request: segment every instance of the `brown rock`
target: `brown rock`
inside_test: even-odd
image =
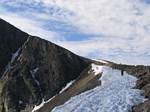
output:
[[[133,112],[150,112],[150,100],[146,101],[145,102],[133,107]]]
[[[144,92],[145,97],[150,99],[150,83],[146,85],[141,89],[145,91]]]

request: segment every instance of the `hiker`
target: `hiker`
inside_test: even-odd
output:
[[[121,70],[121,74],[123,77],[124,73],[124,70]]]

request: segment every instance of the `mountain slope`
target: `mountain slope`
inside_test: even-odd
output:
[[[59,94],[56,95],[52,98],[47,101],[43,102],[43,103],[36,107],[34,109],[32,112],[47,112],[51,111],[53,111],[51,110],[57,106],[61,105],[71,98],[72,97],[81,93],[87,90],[92,89],[97,86],[101,84],[101,81],[100,83],[99,79],[101,76],[101,72],[97,73],[96,76],[92,69],[93,65],[88,66],[85,70],[84,69],[81,73],[79,77],[69,83],[68,85],[71,85],[65,88],[60,91]]]
[[[38,106],[32,111],[35,112],[47,112],[51,111],[58,112],[94,112],[113,112],[131,112],[129,111],[138,112],[142,112],[143,109],[144,111],[145,112],[149,112],[149,100],[145,100],[143,95],[148,95],[148,90],[149,92],[150,88],[146,88],[144,91],[139,90],[139,86],[144,86],[143,83],[149,83],[150,82],[145,82],[143,76],[145,75],[142,73],[146,73],[146,76],[149,76],[149,72],[150,68],[149,66],[140,66],[127,65],[117,64],[109,61],[99,60],[94,60],[91,62],[97,64],[93,67],[90,66],[82,72],[78,78],[71,83],[69,87],[57,95],[47,101],[45,101]],[[102,74],[94,76],[94,72],[96,74],[100,71],[101,71],[101,67],[103,67]],[[93,68],[95,68],[96,72],[93,71]],[[141,74],[140,77],[137,75]],[[86,92],[85,93],[86,90],[90,90]],[[142,92],[146,91],[144,94]],[[101,82],[102,80],[102,84],[101,86]],[[55,107],[54,111],[53,109]]]
[[[56,108],[51,112],[104,112],[132,112],[130,111],[137,112],[149,112],[150,108],[149,104],[149,93],[150,89],[149,87],[150,79],[149,81],[150,66],[136,65],[138,66],[131,65],[117,64],[109,61],[99,60],[93,60],[92,63],[94,63],[99,66],[103,66],[104,68],[102,76],[102,78],[100,74],[100,80],[95,80],[91,84],[91,81],[87,82],[86,81],[85,79],[89,79],[88,76],[93,76],[93,72],[89,72],[92,70],[93,71],[91,67],[89,67],[85,70],[83,74],[81,72],[81,74],[77,79],[73,81],[73,84],[66,89],[61,93],[57,95],[45,102],[44,102],[36,108],[38,110],[34,112],[47,112],[51,111],[52,107]],[[84,86],[85,90],[88,90],[89,84],[95,86],[90,86],[90,90],[86,92],[82,91],[82,80],[84,80],[85,84]],[[78,85],[77,88],[78,93],[77,93],[73,90],[76,90],[76,85]],[[95,85],[93,84],[98,81],[98,82],[100,82]],[[74,91],[74,92],[70,94],[70,91]],[[94,67],[95,69],[100,68],[98,67]],[[81,92],[84,92],[80,94],[77,94]],[[67,103],[62,103],[65,101]],[[102,84],[101,86],[101,82],[102,80]],[[142,91],[140,90],[138,89],[142,89]],[[146,96],[146,100],[145,98],[144,96]],[[79,86],[78,84],[79,81]],[[66,100],[69,99],[68,101]]]
[[[80,72],[84,70],[88,66],[90,62],[89,60],[74,54],[69,51],[54,44],[45,40],[35,37],[29,35],[23,32],[12,26],[4,21],[1,22],[5,26],[0,25],[1,29],[5,29],[6,31],[2,33],[0,37],[1,41],[1,46],[4,46],[7,50],[9,42],[12,38],[13,42],[11,46],[12,52],[6,52],[6,54],[1,55],[9,55],[7,60],[4,62],[3,67],[7,69],[1,71],[2,76],[0,80],[0,89],[1,97],[0,101],[1,107],[0,105],[1,112],[30,112],[34,105],[36,105],[42,102],[42,99],[48,100],[49,99],[60,91],[69,81],[73,80],[79,76]],[[7,36],[7,40],[2,39]],[[14,55],[11,56],[13,51]],[[7,29],[12,29],[7,31]],[[20,45],[16,45],[16,43],[19,44]],[[23,41],[19,41],[23,39]]]
[[[136,80],[138,80],[134,77],[126,73],[122,76],[120,70],[116,70],[109,67],[103,66],[98,67],[100,66],[94,65],[101,69],[101,67],[103,67],[102,70],[103,71],[102,76],[99,80],[103,81],[102,82],[102,85],[98,86],[95,88],[81,94],[74,97],[73,97],[63,105],[60,106],[54,109],[52,112],[129,112],[132,110],[132,106],[134,106],[134,105],[144,101],[144,97],[140,95],[143,92],[137,89],[133,89],[134,86],[135,88]]]

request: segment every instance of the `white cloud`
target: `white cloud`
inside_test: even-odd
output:
[[[54,4],[62,8],[63,8],[67,9],[75,13],[75,15],[73,19],[71,15],[71,17],[70,21],[79,28],[86,33],[88,32],[102,34],[109,36],[119,37],[120,39],[120,35],[123,38],[130,37],[134,35],[139,35],[140,31],[144,30],[144,26],[147,26],[150,22],[149,16],[150,14],[150,8],[148,5],[147,7],[143,4],[137,0],[135,0],[136,2],[132,0],[119,0],[121,1],[115,0],[79,0],[81,1],[73,0],[55,0],[55,3],[54,0],[42,0],[43,2],[51,4]],[[138,14],[142,13],[141,14],[141,15]]]
[[[135,63],[143,63],[150,64],[150,60],[148,59],[150,55],[149,47],[150,39],[149,34],[150,36],[150,6],[141,0],[99,0],[40,0],[28,0],[27,3],[32,4],[39,3],[43,3],[45,8],[43,13],[39,12],[29,12],[26,9],[26,17],[31,14],[35,17],[44,21],[52,20],[63,21],[71,24],[76,27],[82,32],[88,34],[95,34],[99,36],[95,37],[91,37],[89,40],[83,41],[66,41],[65,38],[60,35],[59,32],[54,32],[46,30],[41,26],[41,21],[34,20],[30,18],[26,19],[23,17],[18,16],[12,17],[15,15],[5,14],[0,14],[0,17],[4,17],[18,27],[24,30],[24,31],[32,33],[33,35],[37,35],[46,39],[57,43],[74,52],[83,56],[91,56],[98,58],[105,58],[121,62],[128,63]],[[48,13],[51,9],[47,9],[54,6],[55,7],[52,14]],[[12,2],[16,3],[20,2],[24,3],[24,1],[16,0]],[[11,17],[15,18],[10,20],[10,16]]]
[[[101,34],[102,36],[83,42],[70,42],[58,43],[60,44],[79,54],[85,55],[85,56],[95,52],[108,55],[112,53],[114,57],[118,58],[118,53],[115,52],[119,52],[121,57],[120,56],[122,62],[129,63],[128,59],[132,62],[141,63],[150,63],[150,62],[147,57],[149,57],[150,51],[149,53],[150,31],[150,21],[149,17],[150,13],[150,6],[138,0],[132,1],[134,0],[119,0],[121,1],[115,0],[79,0],[81,1],[73,0],[59,0],[55,1],[55,5],[58,5],[59,7],[67,9],[73,12],[74,12],[74,17],[70,16],[70,22],[76,26],[82,31],[86,33],[88,33]],[[47,3],[52,3],[52,1],[46,0],[42,0]],[[116,49],[120,49],[120,51],[115,51]],[[110,52],[113,51],[114,53]],[[98,58],[98,53],[97,56]]]
[[[44,30],[41,26],[40,28],[40,24],[36,21],[30,19],[24,18],[16,14],[10,13],[9,12],[1,11],[0,16],[3,19],[7,21],[16,27],[21,29],[22,31],[26,32],[31,35],[36,36],[38,36],[47,40],[50,40],[54,42],[61,39],[59,34],[58,33],[47,30]]]
[[[105,40],[106,39],[100,39],[103,37],[98,37],[90,40],[84,41],[75,42],[73,41],[70,42],[66,41],[62,42],[57,42],[58,44],[76,53],[77,54],[84,56],[92,57],[93,58],[97,58],[106,59],[120,63],[137,64],[148,64],[150,63],[149,58],[150,55],[149,50],[148,44],[141,46],[136,41],[132,41],[134,42],[133,46],[130,42],[125,41],[122,39],[121,38],[116,41],[114,38],[109,39]]]

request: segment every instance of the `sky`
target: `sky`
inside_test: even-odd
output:
[[[112,61],[119,63],[132,64],[141,64],[150,65],[150,45],[149,47],[150,39],[150,0],[25,0],[0,0],[0,18],[5,20],[24,31],[32,35],[40,37],[64,47],[79,55],[94,59],[104,59]]]

